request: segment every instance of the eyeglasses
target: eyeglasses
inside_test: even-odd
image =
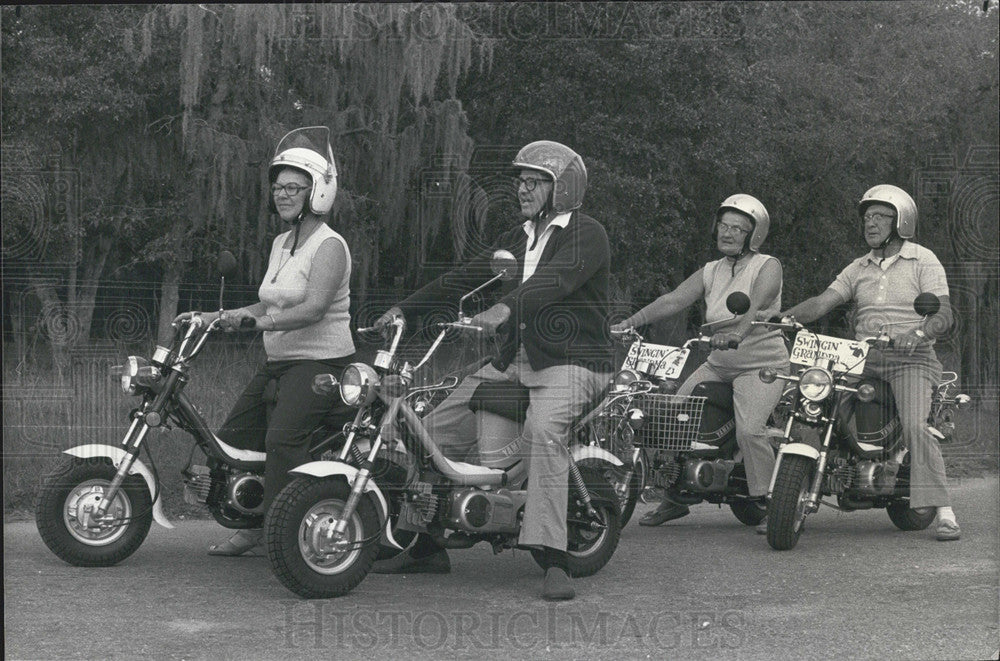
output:
[[[295,197],[303,191],[312,188],[309,186],[304,186],[294,183],[289,183],[284,185],[272,184],[270,188],[272,195],[276,196],[282,193],[286,194],[289,197]]]
[[[873,211],[871,211],[864,214],[863,219],[865,221],[875,221],[879,222],[886,221],[891,221],[895,219],[895,215],[886,214]]]
[[[717,226],[719,233],[733,234],[737,234],[741,236],[750,233],[751,230],[747,230],[740,227],[727,224],[719,222]]]
[[[516,187],[523,185],[526,191],[529,192],[533,192],[539,183],[550,183],[548,179],[529,177],[514,177],[513,182]]]

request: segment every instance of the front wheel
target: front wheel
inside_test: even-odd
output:
[[[378,551],[379,517],[370,498],[363,496],[348,521],[343,538],[333,543],[328,536],[330,526],[340,518],[350,494],[350,487],[343,479],[299,477],[291,482],[277,495],[265,521],[267,555],[275,575],[288,589],[305,598],[329,598],[344,595],[360,583],[370,570]]]
[[[786,455],[781,462],[776,476],[771,500],[768,509],[767,540],[771,547],[777,550],[791,550],[796,544],[801,534],[806,514],[806,504],[808,499],[812,472],[815,462],[807,457],[795,455]]]
[[[36,525],[44,543],[57,556],[69,564],[77,566],[112,566],[127,558],[137,550],[147,536],[152,520],[152,500],[144,480],[138,475],[127,476],[103,518],[97,519],[93,514],[116,473],[116,468],[108,458],[91,459],[67,458],[44,479],[37,497],[35,509]]]
[[[587,514],[582,501],[578,496],[571,481],[569,488],[567,534],[568,574],[573,577],[586,577],[594,574],[605,566],[616,550],[623,524],[617,506],[617,496],[613,487],[597,467],[579,465],[579,469],[584,480],[593,507],[597,514],[597,521],[593,521]],[[544,567],[544,552],[539,549],[531,549],[532,557],[540,566]]]

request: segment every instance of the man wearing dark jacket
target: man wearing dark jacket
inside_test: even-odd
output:
[[[568,147],[551,141],[537,141],[522,148],[513,162],[524,224],[503,234],[494,245],[458,268],[433,281],[384,314],[375,325],[386,324],[394,317],[418,312],[441,300],[454,300],[488,278],[490,257],[495,249],[508,249],[517,259],[517,276],[506,282],[499,303],[472,318],[470,324],[499,337],[499,355],[467,379],[424,420],[440,448],[451,457],[462,458],[475,449],[478,425],[468,403],[478,385],[488,382],[515,382],[529,388],[530,402],[523,431],[528,472],[528,497],[518,544],[543,549],[546,568],[543,595],[546,599],[571,599],[575,594],[567,574],[568,437],[571,423],[601,391],[610,378],[612,350],[608,335],[609,244],[603,226],[580,211],[588,177],[581,157]],[[449,572],[448,554],[427,535],[421,535],[411,550],[378,564],[373,571],[385,573]]]

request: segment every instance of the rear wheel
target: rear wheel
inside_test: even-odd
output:
[[[744,463],[740,462],[735,466],[730,477],[730,488],[734,489],[736,493],[748,497],[730,502],[730,509],[740,522],[748,526],[755,526],[763,521],[767,513],[766,504],[758,500],[749,500],[749,493]]]
[[[340,518],[350,493],[350,488],[344,480],[301,477],[293,480],[276,497],[265,522],[267,555],[273,571],[281,583],[300,596],[307,598],[330,598],[346,594],[362,581],[370,570],[378,550],[379,517],[370,498],[363,496],[348,521],[344,537],[334,544],[328,537],[330,526]]]
[[[762,503],[758,501],[741,500],[730,503],[730,508],[737,519],[742,523],[748,526],[755,526],[761,523],[766,516],[767,512],[766,506]]]
[[[147,536],[152,520],[152,500],[145,481],[138,475],[127,476],[103,518],[95,520],[94,513],[117,470],[108,458],[92,459],[71,458],[65,460],[45,478],[38,495],[35,509],[36,523],[42,540],[54,554],[69,564],[79,566],[112,566],[125,559],[137,550]]]
[[[605,473],[605,477],[616,494],[621,514],[621,526],[624,527],[630,519],[635,509],[637,503],[644,490],[647,462],[645,454],[640,452],[631,468],[627,466],[615,467],[608,467]]]
[[[896,501],[887,506],[886,511],[893,524],[902,531],[917,531],[926,529],[934,520],[936,516],[936,508],[932,507],[916,509],[911,508],[908,499]]]
[[[807,457],[796,455],[785,455],[781,462],[776,476],[771,500],[767,510],[768,521],[767,528],[767,539],[771,547],[777,550],[789,550],[795,546],[801,534],[806,514],[805,508],[810,486],[810,480],[815,462]]]
[[[622,524],[617,507],[617,496],[612,486],[597,468],[581,465],[579,468],[590,497],[592,505],[597,514],[597,520],[591,519],[571,482],[569,489],[567,532],[568,574],[573,577],[584,577],[592,575],[605,566],[615,552],[620,536]],[[535,562],[544,568],[543,551],[533,548],[531,552]]]

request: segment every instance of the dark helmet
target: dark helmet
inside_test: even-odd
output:
[[[531,143],[523,147],[512,162],[513,168],[525,168],[539,171],[548,175],[554,183],[550,204],[552,210],[561,213],[579,208],[582,204],[587,185],[587,172],[583,160],[575,151],[557,142],[543,140]]]

